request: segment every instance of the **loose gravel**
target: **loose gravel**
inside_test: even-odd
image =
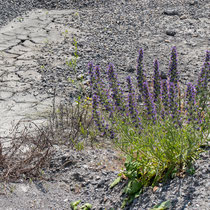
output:
[[[87,65],[89,61],[101,65],[102,73],[105,73],[107,66],[110,62],[114,64],[118,73],[121,83],[124,84],[125,77],[129,74],[134,77],[137,57],[139,48],[143,48],[144,52],[146,74],[150,79],[152,72],[153,60],[157,58],[160,62],[160,69],[167,73],[171,46],[177,46],[178,53],[180,78],[185,86],[188,81],[195,82],[203,62],[206,51],[209,47],[210,15],[209,10],[210,4],[208,0],[199,1],[193,0],[177,0],[172,2],[168,0],[140,1],[135,0],[125,1],[121,0],[99,1],[81,1],[55,0],[49,1],[45,0],[35,1],[28,0],[14,1],[9,1],[0,1],[0,26],[5,25],[12,19],[30,10],[38,8],[53,9],[74,9],[78,11],[70,16],[64,16],[59,19],[55,17],[54,21],[64,23],[70,28],[78,28],[82,33],[76,36],[79,58],[77,63],[76,76],[82,75],[87,76]],[[0,196],[0,209],[70,209],[69,203],[78,199],[93,204],[93,209],[120,209],[120,205],[123,199],[122,188],[126,183],[122,182],[112,190],[108,186],[116,178],[123,160],[118,153],[110,148],[104,149],[89,149],[79,152],[64,148],[57,148],[55,158],[52,162],[52,169],[49,173],[50,180],[46,181],[39,181],[28,184],[23,182],[18,184],[12,183],[15,192]],[[180,209],[205,210],[210,209],[209,200],[210,196],[209,175],[209,148],[195,164],[196,171],[194,175],[181,178],[176,178],[164,185],[160,185],[155,193],[149,188],[126,209],[149,209],[156,204],[169,199],[172,203],[172,209]],[[40,82],[33,85],[40,93],[51,93],[52,87],[56,87],[59,94],[67,98],[77,96],[72,85],[68,86],[67,79],[76,75],[70,67],[66,66],[63,54],[72,54],[75,50],[69,47],[68,42],[72,41],[72,37],[68,37],[61,44],[49,43],[42,49],[42,53],[36,58],[40,65],[45,67],[45,71],[36,70],[43,76]],[[56,67],[54,60],[60,60],[64,63]],[[64,163],[64,168],[55,170]],[[69,164],[65,165],[67,159]]]

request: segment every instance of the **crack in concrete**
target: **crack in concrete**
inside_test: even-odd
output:
[[[2,28],[0,28],[0,47],[2,54],[0,57],[0,64],[1,62],[0,72],[0,136],[8,133],[11,124],[16,122],[25,116],[28,116],[32,114],[46,112],[51,106],[53,96],[46,94],[42,95],[35,93],[33,89],[35,84],[41,79],[41,75],[37,69],[41,69],[37,61],[37,55],[41,53],[40,50],[44,45],[46,41],[50,43],[54,43],[61,42],[64,38],[62,32],[66,30],[65,23],[61,23],[55,20],[58,18],[62,18],[63,15],[67,15],[67,11],[49,11],[48,16],[44,10],[35,10],[37,11],[32,11],[27,15],[23,16],[23,21],[17,22],[15,19]],[[79,30],[68,28],[68,35],[74,33]],[[33,65],[35,67],[30,70]]]

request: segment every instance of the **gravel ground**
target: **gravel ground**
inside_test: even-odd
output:
[[[77,63],[76,75],[87,74],[87,65],[89,61],[101,66],[101,72],[105,73],[109,63],[114,63],[122,85],[125,81],[125,76],[129,75],[135,76],[136,61],[139,49],[143,47],[144,53],[145,72],[148,78],[151,78],[154,58],[160,60],[160,70],[166,73],[168,72],[169,59],[172,46],[177,46],[178,56],[178,61],[181,84],[186,85],[187,82],[195,83],[203,62],[205,56],[205,52],[209,46],[209,29],[210,31],[209,11],[205,9],[210,6],[208,1],[196,2],[198,1],[175,1],[174,5],[169,4],[168,1],[142,1],[108,1],[109,3],[79,8],[72,16],[67,16],[60,19],[55,19],[56,22],[65,22],[68,27],[78,28],[81,32],[76,38],[78,45],[78,51],[79,59]],[[72,70],[65,65],[65,60],[63,60],[63,66],[56,66],[52,65],[55,59],[62,60],[64,55],[74,53],[73,49],[69,46],[68,40],[58,45],[50,44],[46,45],[43,49],[42,56],[38,59],[41,65],[45,66],[45,71],[42,78],[45,88],[38,85],[41,91],[50,89],[54,85],[62,92],[67,89],[67,78],[72,77]],[[73,37],[70,37],[71,42]]]
[[[88,203],[92,204],[94,210],[117,209],[121,209],[122,200],[126,197],[122,192],[126,184],[126,180],[122,181],[111,190],[110,185],[116,178],[123,165],[124,158],[111,148],[86,149],[86,150],[79,152],[62,147],[57,147],[52,161],[50,170],[45,173],[46,180],[41,180],[30,182],[21,181],[18,183],[13,183],[7,184],[11,191],[10,192],[2,187],[1,191],[0,200],[2,210],[9,209],[17,210],[21,209],[25,210],[30,209],[70,209],[70,202],[74,201],[81,200],[81,205]],[[206,152],[202,153],[199,160],[197,160],[194,166],[196,171],[194,175],[187,175],[183,178],[176,178],[164,184],[160,184],[154,193],[152,188],[145,189],[144,193],[134,200],[132,204],[124,209],[141,210],[148,210],[157,204],[170,199],[172,206],[170,209],[183,210],[198,210],[196,209],[209,210],[209,148]]]
[[[180,77],[184,86],[188,81],[195,82],[203,62],[206,50],[209,49],[210,14],[208,9],[210,5],[209,1],[183,0],[172,1],[167,0],[153,1],[138,1],[134,0],[126,1],[72,1],[62,0],[58,1],[37,0],[19,1],[0,1],[0,25],[4,25],[10,20],[17,16],[35,8],[58,9],[76,9],[78,13],[72,16],[67,16],[53,21],[61,22],[65,21],[67,26],[78,28],[82,33],[77,36],[79,57],[76,75],[86,75],[88,62],[92,61],[96,64],[100,64],[104,73],[110,61],[115,65],[122,85],[127,74],[134,76],[137,56],[139,48],[143,48],[145,53],[145,70],[149,79],[152,74],[153,59],[159,58],[160,64],[160,69],[167,73],[170,51],[172,46],[177,46]],[[52,164],[52,170],[69,160],[69,164],[62,169],[52,171],[55,175],[51,181],[41,181],[28,184],[12,184],[15,188],[14,192],[0,196],[0,209],[70,209],[69,202],[79,199],[93,204],[94,209],[119,209],[123,198],[121,191],[126,182],[121,183],[112,190],[109,189],[109,184],[114,180],[122,165],[122,161],[118,154],[110,148],[104,149],[89,150],[78,152],[71,150],[58,148]],[[154,193],[149,189],[141,196],[135,200],[127,209],[149,209],[157,203],[170,199],[172,203],[172,209],[198,209],[205,210],[210,209],[209,202],[209,150],[207,150],[195,164],[196,172],[193,176],[186,176],[182,179],[177,178],[162,186]],[[73,54],[73,49],[68,48],[68,42],[73,40],[71,36],[59,45],[47,44],[42,50],[42,54],[37,58],[40,64],[45,66],[45,71],[36,70],[42,74],[41,83],[33,85],[42,93],[51,91],[53,86],[57,87],[58,94],[64,94],[68,97],[72,96],[72,86],[68,86],[67,79],[74,74],[71,68],[67,67],[64,60],[62,66],[54,66],[52,61],[58,59],[62,60],[62,54]]]
[[[4,1],[6,0],[0,0],[0,26],[5,25],[14,18],[27,12],[33,9],[64,9],[81,8],[85,7],[96,6],[104,3],[109,4],[109,0],[58,0],[10,0]],[[96,2],[97,4],[94,3]]]

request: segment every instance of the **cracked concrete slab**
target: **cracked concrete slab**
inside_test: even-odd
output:
[[[40,56],[42,47],[44,46],[46,42],[55,44],[61,42],[65,39],[63,32],[67,30],[69,35],[80,33],[78,29],[70,28],[67,29],[65,25],[65,20],[64,15],[72,15],[72,10],[64,11],[57,11],[35,10],[28,13],[20,18],[16,18],[7,25],[1,28],[0,29],[0,137],[5,136],[9,133],[9,129],[21,119],[28,118],[40,123],[44,122],[43,114],[50,109],[52,102],[52,95],[44,94],[46,95],[41,95],[33,89],[33,84],[41,80],[41,74],[39,73],[40,67],[37,61],[37,56]],[[56,18],[61,21],[55,21]],[[58,101],[61,99],[57,98],[55,99]]]

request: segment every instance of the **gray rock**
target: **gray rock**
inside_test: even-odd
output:
[[[80,74],[77,76],[77,80],[82,80],[86,77],[85,76],[84,74]]]
[[[176,35],[176,31],[168,29],[167,31],[166,29],[166,34],[169,36],[175,36]]]
[[[189,5],[193,6],[198,4],[198,0],[191,0],[189,3]]]
[[[179,12],[175,9],[168,9],[164,10],[163,14],[171,16],[178,15],[179,15]]]
[[[98,184],[97,187],[99,188],[103,188],[106,182],[105,180],[101,180]]]

